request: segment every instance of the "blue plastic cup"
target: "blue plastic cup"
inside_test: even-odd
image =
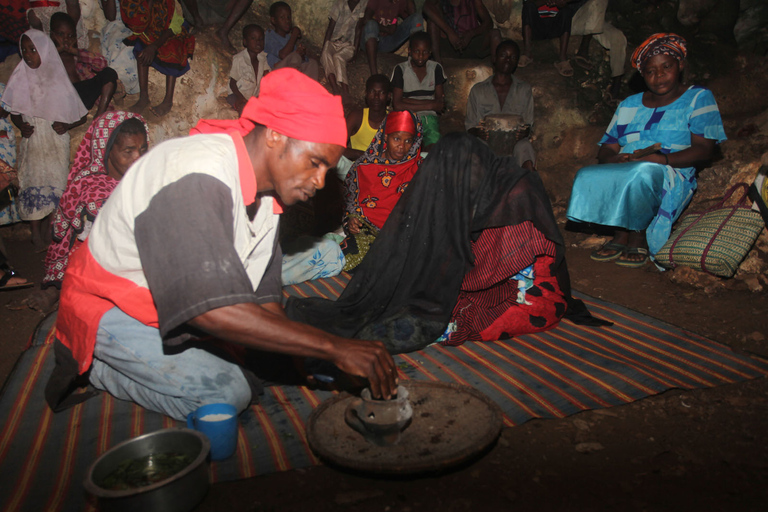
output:
[[[211,446],[211,460],[224,460],[235,453],[237,442],[237,410],[233,405],[222,403],[204,405],[187,416],[187,426],[204,434],[209,439]]]

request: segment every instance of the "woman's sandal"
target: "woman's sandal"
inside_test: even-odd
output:
[[[626,249],[623,254],[630,255],[641,255],[645,257],[640,260],[625,260],[617,259],[615,263],[620,266],[628,268],[639,268],[643,266],[648,262],[649,258],[649,252],[647,249],[640,247],[631,247]]]
[[[12,284],[8,284],[11,279],[15,277],[21,279],[16,273],[16,272],[6,266],[4,266],[0,271],[4,272],[4,275],[0,279],[0,291],[19,289],[26,288],[34,286],[34,283],[24,280],[26,281],[22,283]]]
[[[575,64],[576,64],[583,69],[590,70],[594,69],[593,63],[587,58],[583,56],[579,55],[575,55],[573,58]]]
[[[555,62],[554,65],[560,75],[566,77],[570,77],[574,75],[574,71],[569,61],[565,60],[566,61]]]
[[[590,258],[596,261],[603,262],[611,261],[620,257],[628,248],[626,245],[617,243],[612,241],[608,241],[599,248],[591,253]],[[616,251],[610,254],[600,254],[601,251]]]

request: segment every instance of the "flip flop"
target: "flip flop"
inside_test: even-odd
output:
[[[0,278],[0,291],[20,289],[26,288],[34,286],[34,283],[27,281],[26,282],[12,285],[9,285],[8,282],[14,277],[18,277],[15,271],[5,268],[7,269],[3,269],[4,274],[2,278]]]
[[[568,60],[563,61],[554,63],[554,66],[557,70],[560,75],[566,77],[571,77],[574,73],[573,69]]]
[[[573,59],[576,64],[583,69],[590,70],[594,69],[593,63],[587,58],[583,56],[579,55],[574,55]]]
[[[615,262],[617,265],[628,268],[639,268],[643,266],[648,262],[649,258],[649,252],[647,249],[640,247],[630,247],[622,254],[633,255],[643,255],[645,259],[634,261],[625,260],[623,261],[617,259]]]
[[[620,257],[628,248],[626,245],[613,242],[614,241],[609,241],[604,244],[600,248],[596,250],[591,253],[590,258],[596,261],[603,262],[611,261],[615,259]],[[599,253],[605,250],[616,251],[615,253],[605,255]]]
[[[523,68],[529,65],[533,62],[532,58],[526,55],[523,55],[519,58],[518,65],[519,68]]]

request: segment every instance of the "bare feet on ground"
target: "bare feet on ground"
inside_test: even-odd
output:
[[[149,98],[140,98],[136,103],[129,108],[130,111],[134,113],[141,114],[143,113],[145,109],[149,106]]]
[[[231,54],[236,53],[236,50],[229,40],[227,33],[220,28],[213,32],[213,35],[215,40],[219,45],[222,49]]]
[[[163,102],[157,105],[150,108],[151,112],[157,116],[162,117],[169,113],[173,106],[172,101],[170,102],[163,101]]]

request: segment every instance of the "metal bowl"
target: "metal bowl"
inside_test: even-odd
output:
[[[84,484],[85,489],[99,500],[100,509],[105,512],[133,512],[139,510],[143,512],[187,512],[193,509],[204,497],[209,487],[208,456],[210,449],[209,440],[199,432],[184,428],[171,428],[150,433],[122,442],[101,455],[89,468]],[[164,453],[179,453],[193,458],[192,462],[180,471],[165,479],[149,485],[126,490],[110,490],[100,486],[109,475],[124,461]]]

